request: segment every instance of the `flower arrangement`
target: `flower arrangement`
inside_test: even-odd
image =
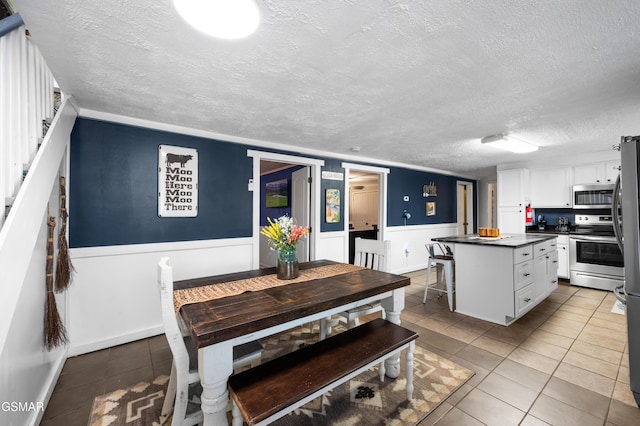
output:
[[[263,227],[260,233],[268,238],[272,248],[280,253],[280,259],[285,260],[292,260],[291,255],[295,260],[295,254],[296,246],[299,240],[309,233],[309,228],[296,225],[293,218],[284,215],[273,221],[271,218],[267,218],[269,225]]]

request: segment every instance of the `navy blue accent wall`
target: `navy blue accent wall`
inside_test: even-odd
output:
[[[81,247],[245,237],[252,236],[252,193],[248,191],[247,184],[252,175],[252,159],[247,156],[247,147],[237,144],[78,117],[72,131],[70,147],[70,247]],[[161,144],[172,145],[197,149],[199,158],[199,201],[198,216],[194,218],[161,218],[157,216],[158,166],[158,148]]]
[[[247,184],[253,173],[253,159],[247,156],[247,150],[257,147],[78,117],[72,132],[70,147],[70,216],[69,227],[71,248],[83,247],[247,237],[252,236],[252,192],[248,191]],[[395,167],[390,169],[388,180],[388,226],[404,226],[402,215],[404,208],[413,215],[406,225],[456,223],[456,177]],[[194,218],[158,218],[157,213],[158,145],[171,145],[198,149],[199,160],[199,185],[198,216]],[[344,209],[345,181],[322,179],[320,199],[321,233],[344,230],[345,213]],[[339,189],[341,194],[340,223],[326,223],[326,189]],[[322,170],[343,173],[342,160],[324,159]],[[422,186],[432,181],[437,185],[438,197],[422,198]],[[436,201],[436,216],[426,216],[426,201]],[[261,212],[261,223],[268,216],[279,217],[283,212],[264,208],[265,212]],[[409,195],[411,201],[403,202],[403,195]],[[474,181],[474,194],[478,193]]]
[[[267,217],[274,219],[276,219],[283,215],[291,216],[292,175],[293,172],[305,167],[306,166],[297,166],[265,175],[260,177],[260,194],[261,198],[260,203],[260,225],[264,226],[268,225]],[[266,183],[280,180],[283,179],[287,179],[289,188],[288,199],[288,207],[266,207]]]
[[[344,209],[345,183],[343,179],[342,181],[336,180],[322,179],[321,184],[320,205],[321,203],[321,232],[339,231],[344,230],[344,220],[345,216]],[[340,211],[340,222],[332,223],[326,223],[326,189],[339,189],[341,198]],[[341,160],[325,159],[325,164],[322,168],[322,171],[340,172],[344,174],[345,170],[341,166],[342,162]]]
[[[411,214],[411,218],[407,221],[407,225],[415,225],[457,222],[457,191],[456,187],[458,178],[450,176],[421,171],[398,168],[391,168],[388,178],[388,199],[387,218],[388,226],[400,226],[404,225],[403,213],[405,209]],[[422,194],[423,185],[428,184],[433,181],[437,188],[437,196],[424,198]],[[436,202],[436,216],[430,216],[426,215],[426,202]],[[404,195],[409,196],[409,201],[404,201]]]

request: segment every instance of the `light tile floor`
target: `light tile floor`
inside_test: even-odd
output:
[[[616,301],[612,293],[570,286],[565,282],[546,300],[508,328],[448,311],[446,296],[438,299],[435,292],[430,292],[426,305],[422,303],[426,271],[422,270],[408,274],[413,282],[406,290],[406,305],[402,315],[403,325],[419,332],[421,345],[475,371],[476,375],[422,421],[419,425],[525,425],[640,425],[640,412],[629,390],[628,360],[625,316],[609,312]],[[43,417],[42,425],[86,425],[94,396],[170,372],[171,355],[163,335],[68,359]]]

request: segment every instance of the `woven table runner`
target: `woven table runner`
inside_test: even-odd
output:
[[[349,264],[334,264],[308,269],[300,270],[300,274],[297,278],[289,280],[282,280],[277,278],[276,274],[267,275],[258,277],[214,284],[186,289],[174,290],[174,308],[177,315],[182,306],[240,294],[249,291],[258,291],[266,289],[344,274],[350,272],[365,269],[365,268]]]

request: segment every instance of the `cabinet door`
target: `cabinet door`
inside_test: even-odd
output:
[[[530,175],[530,199],[531,203],[534,208],[566,208],[572,206],[571,183],[571,169],[567,167],[563,168],[551,169],[531,170]]]
[[[605,174],[604,165],[603,163],[595,163],[591,164],[587,164],[573,167],[573,184],[578,185],[583,184],[587,184],[602,183],[604,179]]]
[[[615,160],[617,161],[612,161],[605,163],[605,179],[606,183],[615,183],[616,180],[620,172],[621,161]]]
[[[569,251],[568,253],[569,248],[567,244],[558,244],[557,251],[558,264],[557,273],[558,277],[569,279]]]
[[[558,286],[558,270],[559,258],[558,251],[551,251],[547,256],[547,275],[546,280],[547,284],[546,295],[550,295]]]
[[[525,198],[526,170],[524,169],[514,169],[510,170],[497,171],[497,184],[498,206],[501,207],[520,207],[524,206]]]
[[[534,295],[535,303],[537,304],[547,296],[548,283],[547,282],[547,260],[546,256],[539,256],[534,259],[533,264],[533,274],[534,288],[535,290]]]
[[[525,233],[525,209],[522,207],[502,207],[498,209],[498,218],[497,223],[501,233],[513,233],[520,234]]]

